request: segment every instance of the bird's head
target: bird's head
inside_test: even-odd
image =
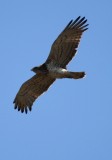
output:
[[[31,71],[35,72],[36,73],[46,73],[47,71],[46,65],[44,64],[41,65],[37,67],[32,68]]]
[[[40,71],[39,67],[34,67],[30,70],[36,73],[38,73]]]

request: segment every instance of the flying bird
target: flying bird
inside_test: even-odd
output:
[[[87,29],[88,24],[86,23],[87,21],[84,16],[82,19],[80,16],[75,20],[71,20],[61,33],[54,42],[51,47],[51,50],[49,55],[46,61],[41,65],[37,67],[35,67],[31,69],[35,74],[32,78],[23,83],[15,98],[13,103],[15,104],[15,109],[18,109],[18,111],[24,112],[28,113],[27,112],[32,110],[32,106],[34,102],[43,92],[47,91],[49,87],[53,84],[56,79],[64,78],[68,78],[79,79],[84,77],[85,76],[85,72],[72,72],[67,70],[67,65],[72,59],[75,55],[81,38],[83,32],[87,30],[88,28]]]

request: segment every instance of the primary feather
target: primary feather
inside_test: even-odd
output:
[[[71,60],[76,53],[77,49],[78,46],[83,32],[87,30],[88,28],[87,29],[88,24],[86,24],[87,21],[84,16],[82,19],[80,16],[75,20],[71,20],[65,28],[57,38],[52,45],[50,53],[45,63],[42,65],[38,67],[35,67],[31,70],[33,71],[37,74],[27,81],[22,85],[15,98],[13,103],[15,103],[15,109],[19,109],[17,110],[23,112],[25,111],[27,114],[28,109],[31,111],[33,103],[43,92],[47,91],[47,90],[50,86],[56,79],[57,78],[72,78],[76,79],[83,78],[85,74],[85,72],[70,72],[66,70],[66,66]]]

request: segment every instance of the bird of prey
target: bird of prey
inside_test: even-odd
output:
[[[51,50],[49,55],[46,61],[41,65],[37,67],[32,68],[32,71],[35,72],[35,75],[30,79],[23,83],[15,98],[13,103],[15,104],[15,109],[18,109],[18,111],[24,112],[28,113],[27,112],[32,110],[32,106],[35,100],[44,92],[48,90],[48,89],[51,85],[57,79],[64,78],[68,78],[79,79],[84,77],[85,76],[85,72],[72,72],[67,70],[67,65],[72,59],[75,55],[83,32],[87,30],[88,28],[87,29],[88,24],[86,23],[87,21],[88,20],[84,18],[86,17],[82,17],[81,19],[80,15],[76,20],[71,20],[61,33],[54,42],[51,47]]]

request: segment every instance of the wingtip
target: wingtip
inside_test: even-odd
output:
[[[14,104],[15,102],[14,109],[16,109],[22,113],[26,113],[27,115],[29,109],[30,113],[32,110],[32,105],[22,107],[17,105],[19,104],[15,103],[17,102],[15,100]]]
[[[29,110],[30,111],[32,111],[32,107],[30,105]]]
[[[14,98],[13,104],[14,104],[16,100]]]
[[[79,16],[75,19],[78,20],[82,17],[80,16]]]

